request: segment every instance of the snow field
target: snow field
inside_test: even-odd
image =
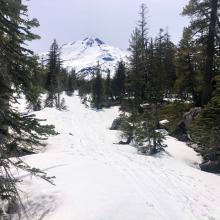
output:
[[[168,146],[165,153],[152,157],[138,154],[136,149],[130,146],[121,146],[113,143],[118,142],[120,133],[116,131],[110,131],[109,128],[112,122],[119,114],[117,107],[100,111],[91,110],[82,105],[77,96],[71,97],[65,97],[68,110],[63,112],[48,108],[36,113],[38,118],[46,118],[48,124],[54,124],[60,134],[49,138],[47,147],[39,154],[24,157],[26,162],[47,172],[49,176],[56,176],[55,187],[44,181],[20,172],[20,177],[23,181],[20,185],[27,213],[27,216],[23,215],[22,219],[33,220],[178,220],[220,220],[220,205],[220,176],[203,172],[197,168],[201,158],[189,147],[168,136],[166,142]]]

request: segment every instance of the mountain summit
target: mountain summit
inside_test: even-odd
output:
[[[107,44],[103,41],[96,37],[87,37],[83,40],[73,42],[62,45],[61,50],[61,58],[63,62],[63,67],[67,68],[68,70],[75,69],[77,73],[83,77],[88,77],[93,74],[97,67],[98,62],[101,67],[102,72],[104,77],[109,69],[112,75],[113,75],[118,62],[122,60],[126,61],[129,54],[129,52],[120,49],[116,47],[111,46]],[[41,56],[46,59],[45,55],[48,55],[45,53]]]

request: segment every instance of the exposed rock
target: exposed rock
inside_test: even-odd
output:
[[[186,142],[189,141],[189,137],[187,133],[186,128],[184,121],[182,121],[178,123],[175,130],[171,135],[178,139],[180,141]]]
[[[188,129],[197,115],[201,112],[201,108],[197,107],[192,109],[191,108],[190,112],[186,113],[184,116],[184,121],[183,119],[186,129]]]
[[[120,126],[121,126],[122,120],[121,118],[116,118],[113,122],[110,128],[110,130],[119,130]]]
[[[182,120],[178,123],[176,128],[174,132],[173,131],[172,136],[176,137],[177,139],[181,141],[186,142],[190,140],[190,138],[187,132],[187,130],[190,126],[195,118],[199,113],[201,110],[202,109],[197,107],[192,109],[184,115],[183,120]]]
[[[200,165],[201,170],[207,172],[215,173],[219,173],[220,171],[220,161],[212,161],[208,160],[210,161],[206,161],[201,164]]]
[[[133,138],[131,135],[126,139],[128,140],[124,141],[121,141],[117,144],[124,145],[129,145],[131,142]]]

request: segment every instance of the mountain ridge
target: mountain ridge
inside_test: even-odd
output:
[[[81,40],[63,44],[60,49],[61,51],[61,58],[63,65],[63,67],[69,70],[75,69],[78,74],[79,75],[86,78],[90,77],[95,71],[99,63],[101,70],[102,74],[104,77],[109,70],[112,76],[114,75],[116,67],[118,62],[122,60],[122,61],[127,62],[129,54],[129,51],[124,50],[107,44],[103,41],[97,37],[90,36]],[[47,60],[48,53],[43,53],[39,55],[43,60]]]

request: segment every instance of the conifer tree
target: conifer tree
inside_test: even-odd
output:
[[[175,58],[176,54],[176,47],[172,41],[171,42],[170,36],[168,30],[167,30],[164,36],[164,43],[163,41],[164,49],[164,60],[163,58],[165,73],[165,82],[164,80],[165,86],[165,96],[172,95],[174,91],[173,92],[174,85],[176,78]]]
[[[136,28],[132,36],[131,45],[131,51],[130,66],[127,80],[126,89],[128,92],[128,96],[122,104],[122,109],[124,109],[131,114],[127,117],[126,113],[122,115],[122,129],[129,139],[131,136],[136,146],[142,153],[153,154],[162,150],[165,146],[163,143],[163,137],[162,133],[157,131],[159,127],[159,104],[163,98],[165,90],[169,88],[164,86],[166,74],[165,64],[167,65],[173,64],[173,54],[170,53],[172,45],[169,39],[164,40],[163,32],[161,29],[158,37],[154,42],[151,38],[150,42],[147,36],[146,19],[145,13],[147,8],[142,5],[141,8],[141,19],[140,26]],[[168,72],[168,66],[167,69],[167,76],[173,75]],[[164,55],[171,56],[165,59]]]
[[[146,82],[148,78],[147,57],[148,32],[147,21],[147,8],[145,4],[142,4],[140,8],[140,19],[136,28],[131,37],[130,45],[130,49],[131,53],[130,60],[131,67],[129,71],[128,72],[128,76],[127,85],[129,96],[134,96],[137,108],[139,108],[139,106],[143,101],[145,98],[145,88]]]
[[[71,71],[67,77],[67,90],[66,88],[67,95],[72,96],[72,95],[74,92],[76,88],[76,73],[74,69],[72,70]]]
[[[48,96],[45,104],[46,104],[47,107],[52,107],[56,106],[59,110],[60,108],[60,103],[61,83],[61,77],[60,79],[61,71],[61,67],[60,50],[56,40],[54,40],[50,48],[48,62],[48,71],[46,84],[46,88],[48,92]]]
[[[151,97],[149,97],[150,102],[152,101],[152,97],[156,102],[159,102],[159,98],[162,99],[166,90],[166,76],[164,58],[164,30],[162,29],[160,29],[159,33],[154,42],[154,44],[152,54],[153,56],[151,57],[152,61],[151,71],[152,71],[147,90],[151,92]]]
[[[165,77],[164,60],[163,39],[162,30],[160,30],[159,34],[154,43],[151,39],[148,50],[149,56],[148,63],[149,73],[148,71],[149,77],[146,86],[145,90],[147,99],[147,104],[143,108],[143,113],[139,115],[138,120],[135,127],[134,134],[134,140],[139,150],[143,153],[150,154],[154,154],[162,150],[166,146],[163,142],[164,137],[162,133],[158,131],[159,127],[159,105],[163,99],[165,88],[164,84],[165,80],[164,75]]]
[[[28,107],[30,110],[37,111],[41,110],[42,106],[41,95],[43,93],[44,87],[44,82],[43,84],[44,78],[44,70],[41,65],[39,65],[37,56],[33,57],[33,73],[32,84],[35,85],[31,87],[31,92],[27,92],[26,95],[26,99],[28,103]]]
[[[186,7],[185,7],[182,14],[191,17],[190,28],[198,44],[202,49],[198,52],[202,53],[204,57],[203,72],[203,88],[202,101],[202,105],[205,105],[210,101],[213,90],[213,81],[216,74],[216,69],[214,68],[216,64],[216,59],[219,55],[219,46],[217,49],[216,47],[219,43],[220,26],[219,17],[220,9],[220,5],[218,0],[190,0]]]
[[[110,74],[110,70],[108,70],[107,73],[107,78],[105,80],[105,87],[104,85],[105,92],[105,96],[108,102],[110,99],[113,100],[112,87],[112,82]]]
[[[130,43],[130,47],[129,49],[131,53],[131,55],[129,58],[129,62],[131,65],[128,72],[128,76],[127,78],[126,85],[128,93],[128,96],[132,97],[134,96],[138,103],[141,103],[141,97],[142,97],[140,89],[143,82],[139,69],[140,65],[140,52],[139,39],[140,33],[138,29],[136,28],[131,37]]]
[[[116,70],[115,76],[114,76],[112,84],[113,90],[113,96],[120,101],[121,101],[123,97],[125,94],[125,86],[126,72],[125,65],[123,61],[120,61],[118,64],[118,66]]]
[[[101,72],[99,64],[98,63],[97,70],[95,76],[94,80],[93,78],[92,93],[92,103],[93,107],[95,107],[97,109],[102,109],[104,104],[105,99],[104,94],[104,89],[103,82],[101,74]]]
[[[124,113],[122,114],[123,122],[121,128],[123,132],[127,139],[126,143],[130,143],[134,137],[134,131],[136,123],[139,117],[141,107],[140,106],[145,99],[145,94],[146,96],[145,90],[148,77],[147,58],[148,29],[147,24],[147,8],[145,4],[142,4],[140,8],[140,19],[138,22],[137,26],[131,36],[130,45],[129,49],[131,53],[129,60],[129,67],[127,71],[125,83],[125,88],[127,97],[122,101],[121,105],[121,109]],[[118,92],[114,86],[116,80],[116,76],[113,81],[113,91],[116,91],[116,95],[120,95],[120,91]],[[130,112],[130,116],[126,116],[126,112]],[[121,66],[124,73],[124,68],[121,64],[120,68],[121,70]]]
[[[35,145],[40,145],[42,138],[45,138],[49,134],[55,134],[51,126],[44,126],[40,125],[40,121],[32,115],[23,114],[14,109],[12,105],[18,101],[16,96],[14,94],[24,93],[28,97],[36,97],[36,86],[36,71],[37,65],[36,60],[33,56],[33,52],[25,47],[27,41],[31,41],[39,37],[31,33],[31,28],[39,26],[36,19],[30,20],[28,17],[27,7],[19,0],[10,1],[6,0],[1,0],[0,3],[0,81],[0,180],[0,197],[5,199],[14,200],[18,197],[18,192],[16,188],[17,179],[11,176],[10,167],[15,166],[33,173],[40,175],[36,168],[35,171],[25,164],[19,159],[10,160],[9,157],[12,151],[16,152],[15,156],[19,156],[19,148],[21,147],[29,150],[33,150]],[[45,174],[41,173],[42,178],[46,179]]]
[[[192,95],[192,99],[195,106],[201,106],[202,86],[202,80],[201,65],[199,61],[201,60],[197,52],[196,52],[198,48],[197,47],[193,39],[192,38],[191,30],[187,28],[185,28],[183,32],[183,36],[181,40],[177,51],[176,58],[176,73],[177,77],[175,83],[175,89],[178,94],[180,98],[185,100],[190,98]]]
[[[198,116],[191,127],[191,135],[194,142],[198,144],[198,146],[197,151],[203,156],[204,160],[208,161],[206,160],[216,161],[220,162],[220,126],[219,122],[220,118],[220,78],[218,75],[216,78],[217,86],[216,84],[216,89],[213,95],[214,95],[208,105],[207,105],[203,108],[201,113]]]

